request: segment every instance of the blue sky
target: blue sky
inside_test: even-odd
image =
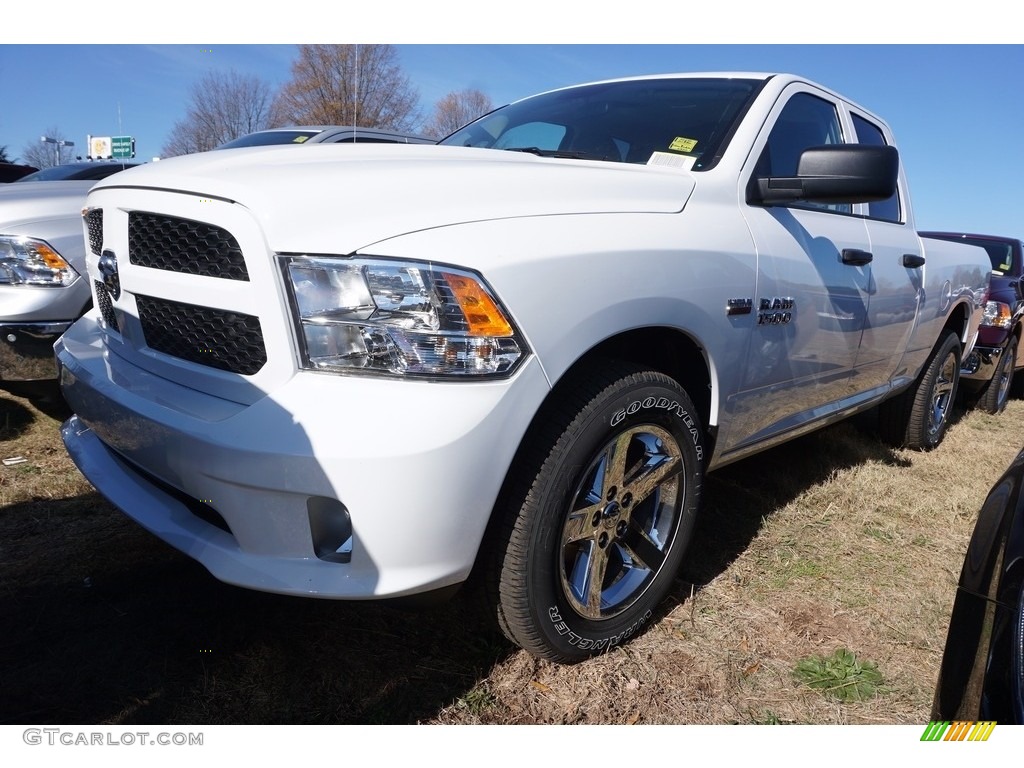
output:
[[[209,14],[202,41],[174,42],[195,37],[197,6],[179,3],[181,17],[160,22],[161,35],[148,32],[145,44],[125,44],[128,34],[101,24],[89,34],[102,42],[80,46],[82,27],[71,23],[50,33],[48,13],[31,12],[16,45],[7,22],[0,36],[0,145],[15,157],[53,125],[61,130],[83,155],[87,134],[136,136],[139,159],[158,155],[174,123],[185,115],[190,87],[207,72],[231,69],[260,76],[275,87],[288,80],[297,42],[384,42],[397,44],[399,61],[419,95],[424,117],[447,92],[478,87],[499,105],[546,89],[603,78],[677,71],[788,71],[806,76],[836,90],[885,118],[895,133],[908,174],[917,226],[923,229],[958,229],[1024,237],[1023,152],[1020,139],[1024,122],[1024,45],[1004,35],[1019,28],[1007,18],[981,14],[987,2],[971,4],[976,12],[966,19],[962,13],[933,29],[922,29],[920,19],[868,2],[858,3],[859,12],[825,30],[801,29],[775,17],[771,25],[741,11],[743,3],[719,3],[718,25],[692,11],[666,16],[664,2],[645,10],[645,0],[633,0],[628,7],[646,37],[612,30],[623,42],[611,42],[595,21],[601,14],[554,10],[521,2],[498,34],[491,23],[455,32],[443,27],[478,7],[453,2],[442,16],[402,15],[400,19],[356,17],[346,10],[333,23],[345,32],[326,40],[309,38],[330,14],[307,3],[308,13],[274,21],[273,32],[237,26],[237,18]],[[913,27],[917,38],[910,44],[891,41],[879,29],[899,31]],[[547,42],[554,30],[566,41],[576,38],[589,42]],[[780,40],[771,44],[751,44],[752,40]],[[787,7],[817,7],[793,1]]]

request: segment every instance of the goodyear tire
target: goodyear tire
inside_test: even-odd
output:
[[[1017,339],[1012,335],[1008,340],[991,379],[986,386],[978,401],[978,406],[988,413],[993,415],[1001,413],[1005,408],[1010,397],[1016,361],[1016,355]]]
[[[926,451],[934,449],[941,443],[952,416],[958,386],[961,360],[961,345],[956,333],[949,332],[937,342],[924,369],[918,379],[908,390],[882,403],[880,410],[880,427],[883,439],[897,447]]]
[[[499,624],[508,638],[539,658],[562,662],[576,662],[625,642],[649,625],[669,590],[691,538],[704,472],[703,432],[690,398],[674,380],[662,374],[615,362],[576,378],[578,385],[570,391],[564,389],[541,419],[541,425],[517,463],[507,496],[506,523],[497,555],[497,609]]]

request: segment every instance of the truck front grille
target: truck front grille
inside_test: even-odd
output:
[[[85,215],[85,219],[88,233],[88,239],[91,252],[96,255],[101,255],[103,236],[103,210],[98,208],[89,209]]]
[[[130,262],[141,266],[189,274],[227,279],[248,281],[249,277],[241,249],[235,237],[225,229],[206,223],[166,215],[133,211],[128,214],[129,226],[128,254]]]
[[[97,303],[100,309],[102,316],[108,327],[120,333],[119,325],[115,314],[113,310],[112,302],[108,291],[104,284],[98,281],[94,281],[94,287],[97,299]]]
[[[241,313],[204,307],[152,297],[137,295],[136,300],[140,322],[147,345],[153,350],[198,364],[244,375],[255,375],[268,360],[259,318]]]

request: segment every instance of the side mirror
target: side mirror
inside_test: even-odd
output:
[[[892,146],[871,146],[852,144],[841,144],[808,148],[801,153],[795,177],[777,177],[755,178],[747,202],[768,205],[783,204],[800,201],[827,203],[861,203],[888,199],[896,192],[899,162],[898,151]]]

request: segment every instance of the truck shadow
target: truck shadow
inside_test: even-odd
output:
[[[870,462],[877,462],[899,467],[908,467],[912,463],[877,438],[877,408],[856,417],[712,472],[705,477],[703,505],[688,560],[680,576],[682,583],[674,598],[681,602],[695,589],[705,585],[725,570],[731,562],[749,546],[768,517],[810,488],[829,479],[835,472]],[[958,408],[952,415],[951,425],[963,416]]]
[[[0,620],[4,661],[0,674],[0,723],[192,724],[263,723],[411,724],[433,719],[443,709],[463,700],[503,661],[519,652],[493,630],[483,630],[467,597],[419,609],[388,604],[335,602],[260,593],[220,583],[197,564],[141,529],[94,493],[73,498],[24,502],[4,507],[0,516]],[[689,564],[670,600],[684,602],[747,548],[766,518],[801,492],[843,468],[869,461],[908,463],[855,424],[843,424],[714,472],[706,478],[705,505]]]
[[[26,432],[35,420],[35,415],[31,410],[8,395],[6,391],[0,389],[0,442],[11,441]]]
[[[460,600],[421,610],[378,604],[337,602],[258,593],[218,582],[196,563],[145,532],[93,493],[78,498],[46,503],[14,504],[3,509],[5,537],[22,543],[6,549],[0,570],[0,611],[5,659],[0,677],[0,723],[42,724],[65,723],[145,724],[168,723],[417,723],[458,699],[513,649],[493,636],[473,632]],[[46,549],[44,542],[62,539],[61,533],[48,527],[70,517],[81,518],[73,527],[72,539]]]
[[[18,397],[25,399],[36,409],[59,422],[68,418],[72,414],[55,384],[46,384],[27,388],[19,388],[13,384],[9,384],[10,389],[0,388],[0,430],[4,427],[5,423],[17,425],[23,432],[36,419],[31,409],[18,401]],[[4,436],[0,431],[0,440],[9,439],[17,435]]]

